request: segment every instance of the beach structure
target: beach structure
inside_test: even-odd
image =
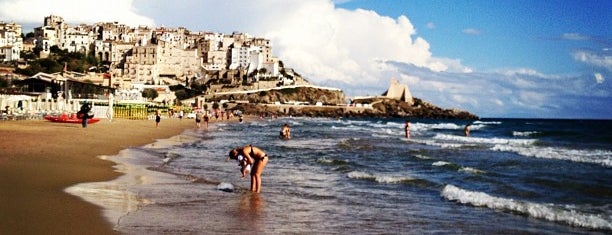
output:
[[[390,99],[399,100],[407,103],[411,105],[414,103],[412,95],[408,87],[408,85],[399,83],[397,79],[391,77],[389,88],[383,93],[379,96],[363,96],[353,97],[351,102],[357,105],[365,105],[369,102],[372,102],[371,99]],[[372,105],[372,103],[368,105]]]
[[[413,98],[407,84],[400,84],[398,80],[394,78],[392,78],[388,90],[382,94],[384,96],[390,99],[394,99],[399,100],[412,104],[413,102]]]

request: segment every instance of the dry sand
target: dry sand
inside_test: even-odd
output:
[[[111,122],[104,119],[83,129],[80,124],[71,124],[53,123],[41,120],[15,121],[0,121],[0,234],[118,234],[103,216],[100,208],[77,197],[64,192],[65,188],[78,183],[112,180],[120,175],[112,167],[114,163],[96,158],[101,155],[113,155],[126,148],[134,146],[141,146],[162,139],[180,134],[186,129],[195,127],[195,121],[191,119],[162,119],[159,128],[155,128],[155,122],[151,120],[143,121],[116,119]]]

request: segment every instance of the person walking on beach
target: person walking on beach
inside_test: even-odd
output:
[[[203,116],[201,111],[197,111],[196,114],[195,118],[196,126],[199,129],[201,125],[202,116]]]
[[[82,127],[85,128],[87,127],[88,118],[90,118],[89,112],[91,111],[91,107],[86,100],[82,106],[81,105],[80,111],[76,114],[82,118]]]
[[[156,128],[159,128],[159,124],[161,120],[161,115],[159,110],[160,109],[156,110],[155,115]]]
[[[291,137],[291,132],[290,127],[288,123],[285,123],[281,129],[280,134],[280,138],[283,139],[290,139]]]
[[[262,180],[261,175],[268,162],[268,157],[266,153],[261,149],[257,147],[250,145],[246,145],[248,146],[238,147],[230,150],[229,155],[229,159],[237,160],[241,157],[246,158],[246,164],[252,164],[250,175],[251,173],[251,186],[250,190],[253,192],[259,193],[261,189]]]
[[[410,137],[410,121],[408,120],[406,120],[404,128],[405,130],[405,138],[409,139]]]

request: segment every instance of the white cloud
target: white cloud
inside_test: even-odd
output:
[[[11,20],[22,24],[31,23],[39,23],[41,26],[45,17],[51,15],[62,16],[67,23],[76,24],[82,23],[109,22],[117,21],[120,23],[132,26],[145,25],[154,25],[154,20],[148,17],[138,14],[132,5],[133,0],[110,0],[104,1],[82,0],[63,0],[59,1],[37,0],[2,0],[0,3],[0,14],[4,20]]]
[[[589,50],[577,50],[573,52],[574,59],[583,63],[590,65],[607,69],[608,71],[612,71],[612,53],[608,50],[602,50],[601,52],[597,52]]]
[[[605,80],[604,76],[600,73],[595,73],[594,76],[597,84],[602,84]]]
[[[427,28],[430,29],[435,29],[436,27],[436,25],[432,22],[428,22],[426,25]]]
[[[588,40],[591,39],[587,36],[582,35],[577,33],[564,33],[561,37],[562,39],[569,40],[580,41],[584,40]]]
[[[480,35],[481,33],[481,31],[473,28],[468,28],[461,31],[465,34],[472,35]]]

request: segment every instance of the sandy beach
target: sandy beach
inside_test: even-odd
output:
[[[91,124],[86,128],[82,128],[80,124],[68,124],[54,123],[42,120],[10,121],[0,121],[0,134],[3,138],[0,142],[0,234],[116,234],[111,225],[102,215],[100,208],[77,197],[64,192],[65,188],[78,183],[87,182],[108,181],[120,176],[112,167],[114,163],[97,158],[97,156],[117,154],[120,150],[134,146],[141,146],[162,139],[177,135],[186,129],[195,127],[195,121],[191,119],[162,119],[159,128],[155,128],[155,122],[151,120],[134,120],[116,119],[111,122],[104,119],[96,124]]]

